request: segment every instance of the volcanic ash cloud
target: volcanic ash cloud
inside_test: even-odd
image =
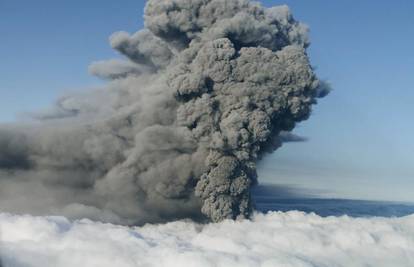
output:
[[[119,32],[112,35],[110,39],[111,46],[125,56],[124,60],[99,61],[90,65],[90,73],[110,81],[107,86],[93,92],[62,97],[53,108],[33,115],[34,120],[31,124],[2,126],[0,130],[0,209],[12,212],[29,212],[33,214],[62,214],[71,218],[87,217],[116,223],[133,224],[156,222],[188,217],[199,219],[206,217],[214,221],[249,217],[252,211],[250,189],[256,182],[256,163],[264,153],[277,149],[297,123],[308,118],[317,98],[325,96],[330,89],[315,76],[306,53],[308,42],[306,26],[294,20],[286,6],[265,8],[256,3],[240,0],[148,0],[145,11],[145,29],[133,34]]]

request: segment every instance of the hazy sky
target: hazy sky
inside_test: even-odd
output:
[[[309,138],[308,142],[285,145],[282,149],[267,157],[260,165],[260,181],[292,185],[313,189],[325,196],[372,199],[414,201],[414,126],[412,118],[414,114],[414,0],[381,1],[367,0],[334,1],[318,0],[288,0],[284,1],[262,1],[267,6],[285,3],[290,6],[296,18],[311,26],[311,46],[309,53],[320,77],[329,80],[335,90],[317,106],[310,120],[300,125],[295,132]],[[46,107],[52,103],[56,97],[66,92],[76,90],[86,90],[102,82],[88,75],[87,68],[90,62],[118,56],[109,48],[108,36],[117,30],[135,31],[143,26],[142,13],[144,1],[131,0],[119,1],[78,0],[68,1],[42,0],[35,1],[11,0],[0,0],[0,121],[5,122],[16,120],[16,115]]]

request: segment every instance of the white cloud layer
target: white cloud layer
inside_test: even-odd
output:
[[[221,223],[204,225],[181,221],[158,225],[150,225],[132,228],[83,220],[71,222],[62,217],[37,217],[0,214],[1,244],[1,251],[4,267],[96,267],[169,266],[176,267],[195,266],[205,267],[253,266],[274,267],[281,266],[285,267],[296,266],[305,267],[317,266],[324,267],[355,266],[400,266],[414,266],[414,215],[400,218],[370,218],[332,217],[323,218],[316,215],[294,211],[286,213],[275,212],[265,215],[257,213],[252,221],[225,221]]]

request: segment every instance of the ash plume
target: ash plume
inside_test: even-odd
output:
[[[66,96],[59,100],[54,108],[35,114],[33,122],[22,125],[5,125],[0,128],[0,209],[4,211],[27,212],[34,214],[62,214],[71,218],[87,217],[104,221],[127,224],[138,224],[190,217],[196,219],[208,218],[213,221],[250,217],[252,210],[250,190],[257,182],[256,163],[265,153],[274,151],[285,141],[302,141],[289,134],[296,123],[307,119],[317,98],[325,96],[329,90],[328,86],[316,78],[305,50],[308,46],[307,27],[294,19],[287,6],[264,8],[260,4],[244,0],[148,0],[145,10],[145,29],[131,35],[124,32],[115,33],[110,39],[111,46],[125,57],[124,61],[114,60],[96,62],[89,68],[90,72],[109,81],[107,86],[91,93]]]

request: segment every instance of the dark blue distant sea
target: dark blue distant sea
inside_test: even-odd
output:
[[[399,217],[414,214],[414,204],[412,203],[377,201],[356,200],[346,199],[334,199],[310,197],[301,197],[283,194],[281,194],[279,189],[277,190],[267,187],[260,187],[253,191],[253,197],[256,206],[256,210],[263,212],[274,211],[284,211],[297,210],[309,213],[312,212],[324,217],[329,216],[339,216],[346,215],[354,217],[370,217],[374,216],[379,217]]]

